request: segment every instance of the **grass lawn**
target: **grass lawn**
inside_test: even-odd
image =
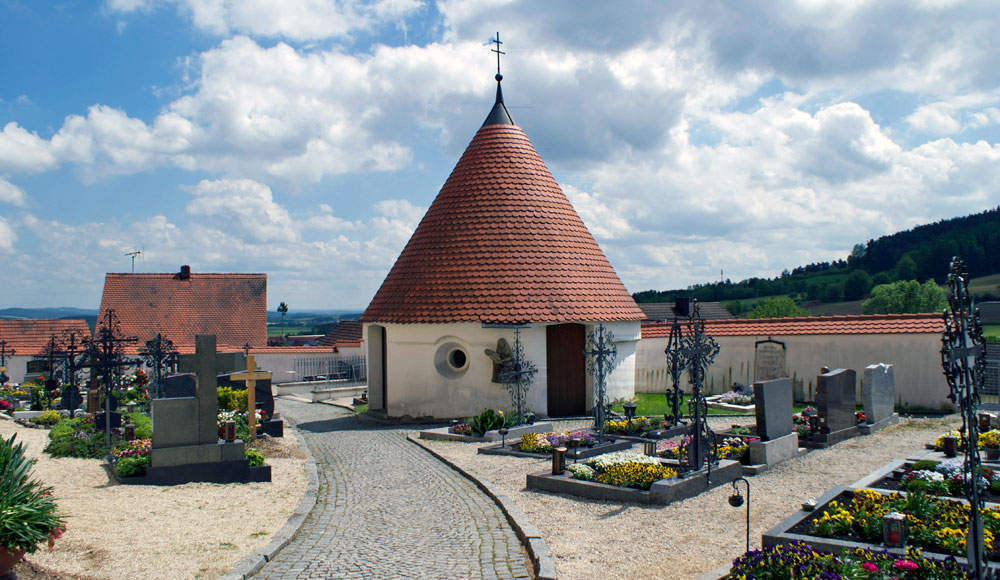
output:
[[[1000,337],[1000,325],[995,324],[993,325],[983,325],[983,332],[984,336],[991,336],[989,335]]]

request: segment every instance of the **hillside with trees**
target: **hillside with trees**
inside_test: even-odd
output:
[[[865,299],[874,287],[900,281],[911,281],[945,283],[952,256],[960,256],[966,263],[970,276],[976,278],[1000,273],[1000,206],[977,214],[935,222],[857,244],[846,258],[830,262],[820,262],[797,267],[772,278],[749,278],[738,282],[726,281],[694,285],[689,288],[663,291],[649,290],[632,294],[637,302],[671,302],[676,297],[686,297],[703,301],[720,301],[737,316],[747,315],[766,297],[787,296],[799,304],[815,301],[830,303]],[[1000,287],[990,285],[973,289],[979,300],[1000,300]]]

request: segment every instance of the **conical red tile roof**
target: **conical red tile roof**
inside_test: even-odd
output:
[[[409,323],[477,322],[505,324],[535,322],[639,321],[645,318],[523,131],[511,123],[497,123],[481,127],[415,231],[364,314],[362,322]]]

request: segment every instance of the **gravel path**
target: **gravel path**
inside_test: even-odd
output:
[[[305,460],[293,436],[273,440],[267,461],[272,467],[272,483],[227,484],[193,483],[169,487],[119,485],[110,480],[99,459],[53,458],[42,452],[48,441],[48,431],[23,427],[9,420],[0,420],[0,434],[6,438],[16,432],[18,441],[26,442],[27,455],[39,458],[32,475],[52,487],[67,521],[67,530],[51,552],[43,549],[25,559],[49,571],[52,577],[112,580],[130,580],[138,578],[211,579],[226,574],[241,557],[264,546],[285,523],[302,498],[305,487]]]
[[[549,469],[551,460],[479,455],[476,444],[430,441],[430,446],[459,465],[487,479],[512,500],[539,529],[555,559],[560,580],[628,579],[689,579],[723,565],[742,553],[746,530],[746,511],[730,507],[727,501],[732,486],[721,486],[690,499],[663,507],[611,503],[525,490],[525,473]],[[760,546],[761,535],[800,507],[803,500],[816,498],[835,485],[849,485],[892,460],[912,455],[942,432],[957,424],[957,418],[942,419],[903,419],[901,424],[867,437],[860,437],[793,459],[751,479],[751,548]],[[718,419],[720,428],[740,419]]]

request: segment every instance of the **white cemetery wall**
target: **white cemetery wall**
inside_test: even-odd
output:
[[[272,384],[278,384],[303,381],[302,377],[297,374],[295,367],[295,361],[302,358],[317,359],[336,359],[348,356],[358,356],[366,354],[366,350],[361,347],[340,348],[337,353],[333,353],[329,347],[318,347],[314,349],[307,349],[303,347],[298,347],[284,351],[280,346],[268,352],[254,351],[256,362],[260,369],[272,372]]]
[[[882,362],[894,365],[897,391],[897,405],[928,409],[954,409],[946,397],[949,391],[940,366],[940,335],[936,333],[915,334],[883,334],[775,335],[771,338],[787,343],[787,369],[792,378],[801,383],[806,399],[813,400],[820,367],[855,369],[861,377],[867,364]],[[721,350],[705,381],[707,394],[718,394],[725,391],[735,382],[753,384],[754,343],[768,336],[715,336]],[[639,341],[636,356],[636,392],[664,393],[670,384],[664,353],[668,338],[647,338]],[[681,384],[688,390],[686,372]],[[860,402],[860,380],[857,389],[857,401]]]
[[[34,358],[30,356],[15,355],[6,357],[5,365],[8,369],[5,373],[9,376],[8,384],[20,383],[23,382],[26,374],[27,363]]]

